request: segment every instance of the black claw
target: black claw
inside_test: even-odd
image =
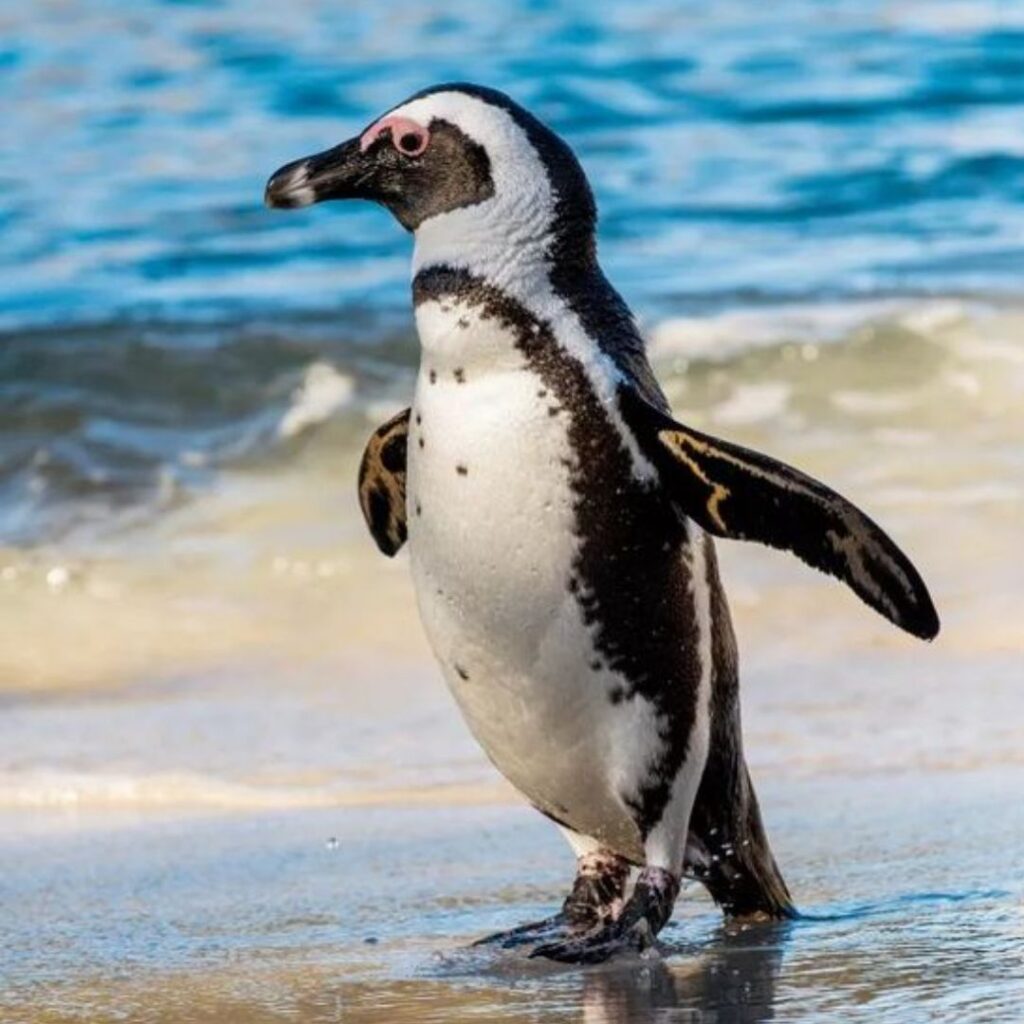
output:
[[[617,954],[627,952],[640,953],[651,945],[649,929],[636,927],[625,929],[613,924],[585,935],[538,946],[529,953],[530,959],[543,957],[557,962],[582,965],[602,963]]]
[[[549,918],[521,925],[514,928],[487,936],[472,943],[473,947],[492,945],[497,945],[504,949],[511,949],[538,941],[546,936],[553,936],[567,929],[568,923],[564,915],[560,913]]]

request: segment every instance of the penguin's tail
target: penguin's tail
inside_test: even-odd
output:
[[[745,762],[740,754],[738,764],[722,765],[709,759],[691,818],[684,873],[702,883],[728,918],[776,920],[793,918],[797,913],[787,886],[772,853],[762,822],[758,803]]]
[[[713,662],[710,739],[707,759],[691,816],[683,873],[702,882],[727,917],[779,920],[797,917],[793,901],[773,855],[762,821],[760,810],[743,753],[737,651],[727,604],[718,576],[714,548],[707,537],[708,576],[711,583]]]

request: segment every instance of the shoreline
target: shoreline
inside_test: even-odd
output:
[[[790,926],[726,927],[698,885],[686,888],[660,956],[592,971],[567,970],[467,945],[481,935],[551,911],[571,871],[571,856],[553,827],[525,806],[327,808],[243,815],[145,818],[82,831],[73,824],[19,838],[0,831],[0,873],[16,898],[1,923],[0,1015],[12,1024],[129,1020],[261,1024],[266,1021],[448,1022],[455,1007],[513,1022],[578,1020],[623,1021],[620,996],[640,1010],[710,1011],[742,996],[750,1020],[819,1020],[845,1006],[850,1020],[894,1022],[907,1019],[896,994],[938,1014],[972,993],[977,1005],[1007,1006],[1024,991],[1016,964],[1024,879],[1003,854],[1024,848],[1024,813],[1012,796],[1020,791],[1024,769],[955,773],[936,789],[932,773],[761,782],[762,798],[774,844],[804,918]],[[950,844],[965,829],[977,842],[950,858]],[[42,912],[57,900],[60,914]],[[966,1011],[958,1019],[985,1020]]]

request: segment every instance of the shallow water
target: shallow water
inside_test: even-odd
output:
[[[0,9],[0,82],[9,118],[0,149],[0,1015],[4,1021],[765,1021],[1013,1021],[1020,1018],[1024,747],[1021,508],[1024,491],[1024,308],[1019,301],[1024,173],[1024,17],[999,3],[680,3],[448,5],[442,15],[409,3],[31,3]],[[923,570],[944,623],[933,646],[900,635],[838,586],[779,554],[737,545],[719,549],[742,650],[746,746],[777,853],[806,918],[787,927],[730,931],[696,889],[682,901],[660,958],[577,972],[466,949],[473,937],[550,911],[566,882],[568,855],[551,826],[523,808],[473,744],[442,686],[418,627],[405,562],[378,557],[357,515],[352,480],[367,432],[408,400],[417,355],[407,309],[408,240],[380,210],[322,208],[286,217],[261,208],[263,180],[279,163],[347,136],[413,89],[444,78],[473,78],[508,89],[560,129],[580,152],[602,205],[602,259],[644,323],[656,369],[679,416],[695,426],[772,453],[830,482],[879,519]]]
[[[1021,924],[1023,817],[1015,796],[1024,777],[1018,772],[839,777],[767,786],[765,796],[780,855],[806,918],[784,925],[729,927],[694,889],[686,894],[659,953],[581,972],[468,945],[483,934],[551,911],[571,861],[548,825],[524,808],[501,806],[290,812],[258,817],[172,819],[102,816],[85,824],[74,815],[37,817],[30,834],[0,845],[5,909],[0,934],[10,972],[0,1011],[9,1021],[444,1021],[473,1019],[631,1024],[649,1021],[1011,1021],[1024,994]]]

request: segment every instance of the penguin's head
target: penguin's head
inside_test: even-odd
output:
[[[270,178],[264,195],[268,207],[294,208],[332,199],[367,199],[385,206],[406,229],[416,233],[417,262],[472,262],[474,258],[501,260],[514,250],[521,256],[593,261],[596,205],[582,168],[566,142],[500,91],[462,83],[437,86],[416,94],[374,121],[360,135],[325,151],[285,165]]]

